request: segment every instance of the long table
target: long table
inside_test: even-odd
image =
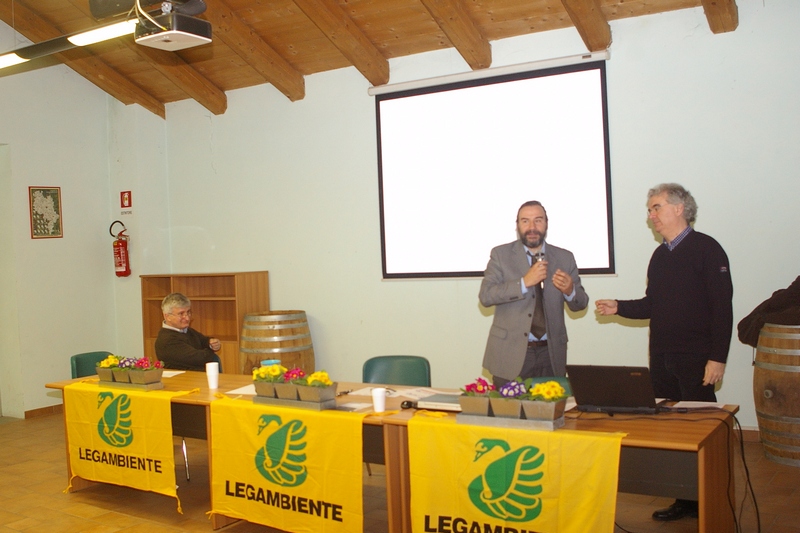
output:
[[[712,412],[680,413],[642,416],[566,413],[565,428],[584,431],[623,432],[628,435],[621,441],[619,491],[699,500],[698,529],[700,533],[734,531],[733,506],[734,499],[732,415],[738,411],[738,406],[725,406],[725,410]],[[407,422],[413,415],[413,410],[398,410],[401,398],[387,398],[388,415],[365,417],[364,425],[382,427],[386,472],[388,524],[390,533],[411,533],[410,480]],[[166,391],[197,391],[172,398],[173,407],[189,411],[189,416],[173,417],[173,432],[184,436],[207,437],[209,458],[211,454],[210,405],[218,393],[236,389],[252,382],[248,375],[220,374],[218,390],[208,390],[205,374],[198,372],[186,372],[163,380]],[[237,520],[215,514],[212,518],[212,527],[216,530]],[[87,378],[47,383],[46,388],[62,390],[67,385]],[[93,485],[92,481],[76,478],[72,482],[72,492]],[[339,382],[339,390],[352,390],[362,388],[364,384]],[[343,396],[336,399],[339,403],[370,400]],[[199,424],[187,423],[187,419],[195,419]],[[67,441],[67,461],[69,461],[69,445]]]

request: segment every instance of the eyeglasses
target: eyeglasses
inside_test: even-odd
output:
[[[185,311],[178,313],[171,312],[170,315],[176,316],[180,318],[187,318],[192,316],[192,310],[187,310],[189,311]]]

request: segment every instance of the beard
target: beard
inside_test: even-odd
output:
[[[521,242],[529,248],[536,248],[540,247],[543,243],[546,237],[546,230],[542,233],[536,230],[529,230],[524,234],[520,233],[518,229],[518,234]]]

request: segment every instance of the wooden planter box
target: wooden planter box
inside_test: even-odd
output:
[[[276,383],[274,385],[277,397],[281,399],[294,400],[298,400],[298,386],[292,383]]]
[[[274,398],[276,393],[275,392],[275,382],[255,381],[254,382],[256,393],[259,396],[270,398]]]
[[[138,369],[133,369],[128,371],[131,383],[138,384],[144,384],[157,383],[161,381],[163,373],[163,369],[159,368],[151,369],[146,370]]]
[[[517,399],[501,398],[490,398],[490,403],[492,411],[495,417],[505,418],[520,419],[522,410],[522,401]]]
[[[109,382],[113,382],[114,378],[113,377],[113,372],[111,368],[103,367],[96,367],[96,371],[100,381]]]
[[[459,398],[459,404],[461,408],[461,413],[464,414],[480,416],[492,416],[492,411],[490,405],[489,396],[475,396],[461,395]]]
[[[544,420],[551,421],[563,417],[566,404],[566,398],[555,402],[539,401],[522,401],[522,408],[526,419],[531,420]]]
[[[304,386],[299,386],[297,387],[299,395],[301,401],[316,402],[322,402],[335,399],[336,395],[337,383],[333,383],[332,385],[326,387]]]
[[[119,382],[130,382],[130,370],[126,369],[116,369],[116,368],[112,370],[114,379],[114,381]]]

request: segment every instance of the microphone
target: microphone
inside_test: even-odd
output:
[[[538,262],[543,261],[545,258],[545,253],[541,252],[537,252],[534,256],[535,260]],[[543,289],[544,287],[544,281],[543,279],[540,283],[540,288]]]

